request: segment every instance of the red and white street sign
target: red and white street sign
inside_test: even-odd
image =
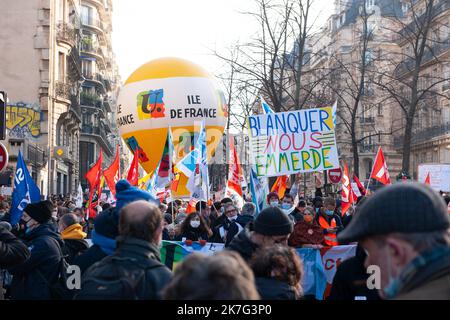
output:
[[[334,169],[328,170],[328,177],[331,183],[336,184],[340,182],[342,178],[342,172],[341,168],[336,168],[338,169]]]
[[[7,167],[8,163],[8,153],[6,148],[1,142],[0,144],[0,172],[1,172]]]

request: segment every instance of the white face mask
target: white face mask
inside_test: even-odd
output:
[[[198,228],[200,225],[200,221],[196,221],[192,220],[190,223],[190,224],[192,228]]]
[[[229,217],[227,218],[231,221],[233,221],[237,219],[238,215],[234,215],[236,216]]]
[[[278,201],[272,201],[271,203],[270,201],[270,206],[274,207],[278,207],[279,203]]]

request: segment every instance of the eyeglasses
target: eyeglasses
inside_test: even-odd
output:
[[[225,214],[235,213],[237,211],[235,210],[231,210],[229,211],[225,211]]]

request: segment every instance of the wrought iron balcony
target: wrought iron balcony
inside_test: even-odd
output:
[[[78,32],[73,26],[66,23],[60,22],[59,22],[56,27],[56,37],[58,41],[62,41],[67,43],[73,47],[77,45],[78,43]]]
[[[361,123],[366,124],[373,124],[375,122],[375,118],[373,117],[362,117],[360,120]]]
[[[412,135],[411,144],[414,145],[426,142],[431,139],[447,135],[450,135],[450,122],[447,122],[440,125],[435,126],[427,128],[420,130],[414,131]],[[394,138],[394,144],[399,147],[403,147],[403,136],[399,136]]]
[[[358,151],[361,153],[375,153],[377,149],[378,146],[374,144],[359,144],[358,147]]]
[[[71,99],[72,91],[72,85],[68,83],[65,83],[61,81],[57,81],[55,84],[55,92],[57,96],[63,98],[67,100],[69,100]]]
[[[110,143],[108,139],[106,131],[104,129],[97,126],[94,126],[90,124],[82,124],[81,133],[84,134],[95,135],[99,141],[102,145],[103,149],[104,147],[110,156],[113,152],[113,147]]]

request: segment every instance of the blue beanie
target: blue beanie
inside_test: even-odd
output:
[[[159,201],[148,192],[140,189],[134,186],[131,186],[127,180],[121,179],[116,184],[116,212],[119,212],[121,208],[130,203],[134,201],[141,200],[151,201],[158,205]]]

